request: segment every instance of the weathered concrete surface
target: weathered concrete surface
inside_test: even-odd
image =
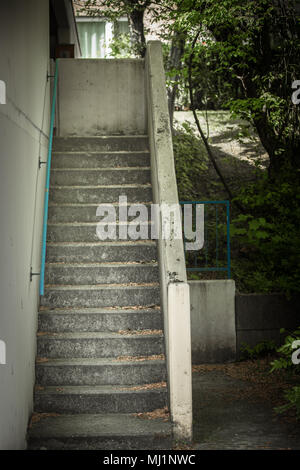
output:
[[[69,263],[78,262],[78,263],[93,262],[129,262],[135,261],[136,262],[149,262],[157,259],[157,254],[156,243],[152,241],[140,241],[134,242],[130,241],[104,242],[100,242],[93,243],[47,243],[47,262],[65,262]]]
[[[117,167],[129,167],[150,166],[150,157],[149,152],[134,151],[123,152],[119,151],[111,152],[106,151],[100,152],[77,152],[54,152],[52,155],[52,168],[94,168]]]
[[[46,334],[38,337],[37,348],[37,354],[39,357],[56,358],[83,358],[133,356],[146,356],[159,355],[164,353],[163,338],[162,334],[134,335],[103,332],[78,332],[76,333],[62,333]]]
[[[52,169],[50,181],[51,186],[79,186],[77,185],[86,186],[84,185],[93,186],[98,184],[103,185],[126,184],[145,184],[150,183],[150,169],[146,167],[141,169],[140,167],[136,169],[132,168],[105,168],[97,169],[99,168],[89,169]]]
[[[126,414],[121,415],[111,414],[100,414],[96,415],[83,415],[52,417],[43,419],[34,425],[31,431],[29,446],[30,449],[41,449],[78,450],[82,449],[89,450],[105,450],[109,449],[113,450],[120,449],[126,450],[143,449],[168,449],[171,444],[172,436],[172,431],[170,423],[163,422],[163,420],[145,420],[135,416]]]
[[[271,403],[260,400],[249,400],[245,398],[232,398],[233,392],[235,397],[239,395],[246,396],[249,383],[230,377],[221,371],[207,371],[193,374],[193,399],[194,421],[193,431],[194,441],[194,449],[201,450],[257,450],[270,449],[274,450],[291,449],[300,450],[300,428],[295,424],[285,422],[273,412]]]
[[[192,432],[192,395],[191,391],[190,326],[189,289],[186,280],[186,273],[184,252],[182,239],[175,238],[175,226],[168,240],[161,237],[158,242],[161,294],[161,303],[164,314],[164,329],[166,341],[166,347],[171,417],[173,421],[175,437],[191,440]],[[161,43],[157,41],[149,41],[147,47],[145,67],[146,73],[146,87],[148,111],[148,129],[151,160],[151,168],[153,195],[153,201],[158,204],[177,205],[179,216],[178,196],[171,134],[167,100]],[[180,337],[180,346],[173,342]],[[160,212],[161,226],[165,223]],[[177,298],[177,305],[173,300]]]
[[[159,301],[159,287],[157,284],[149,285],[120,285],[116,284],[112,285],[71,286],[46,286],[44,295],[41,301],[41,306],[56,307],[84,307],[135,306],[141,306],[156,305]]]
[[[100,222],[103,217],[97,216],[97,212],[98,204],[83,204],[53,204],[49,205],[48,216],[48,220],[50,223],[71,222]],[[142,221],[151,221],[151,208],[149,203],[145,203],[145,205],[148,213],[143,216]],[[127,220],[132,221],[138,217],[139,217],[139,212],[135,212],[141,207],[136,205],[134,212],[134,214],[130,212],[131,215],[128,214]],[[120,220],[119,219],[119,209],[115,206],[116,221]]]
[[[45,280],[46,284],[67,285],[69,284],[76,285],[120,283],[145,283],[158,282],[158,267],[156,263],[139,264],[105,263],[90,263],[86,264],[80,263],[74,263],[70,264],[66,263],[46,263]]]
[[[290,330],[296,329],[300,324],[299,313],[298,315],[300,296],[295,296],[288,300],[285,296],[278,294],[237,294],[235,300],[237,339],[237,354],[239,358],[242,343],[246,343],[251,347],[262,341],[271,340],[280,345],[281,338],[280,329],[283,328]]]
[[[59,64],[58,99],[59,136],[73,136],[127,134],[145,134],[146,126],[144,68],[144,60],[130,59],[95,59],[78,60],[74,59],[60,59]]]
[[[145,135],[130,135],[132,136],[124,135],[117,136],[103,135],[105,136],[89,137],[55,137],[53,140],[53,152],[84,152],[84,154],[91,152],[111,152],[116,151],[120,152],[129,151],[148,151],[148,137]]]
[[[119,201],[119,195],[126,195],[129,203],[151,202],[152,198],[152,194],[151,185],[146,184],[146,185],[135,184],[129,185],[124,184],[122,185],[99,185],[92,187],[88,187],[74,186],[76,187],[64,186],[56,187],[50,189],[49,200],[50,202],[59,203],[91,203],[96,204],[105,203],[114,203]]]
[[[97,332],[110,332],[128,329],[133,330],[155,329],[159,330],[163,330],[162,315],[159,308],[145,309],[112,309],[87,308],[83,309],[77,309],[41,310],[39,313],[39,332],[88,332],[92,331]]]
[[[189,281],[191,305],[191,321],[192,343],[192,362],[196,364],[205,363],[230,362],[236,360],[236,337],[235,314],[234,302],[235,300],[235,283],[231,280],[216,280],[212,281]]]
[[[1,275],[0,290],[1,305],[0,322],[0,339],[6,343],[6,364],[0,364],[0,449],[24,449],[27,424],[33,405],[34,363],[36,342],[35,338],[38,304],[38,279],[37,275],[30,283],[30,265],[35,272],[39,272],[40,256],[40,246],[45,180],[45,169],[38,170],[39,155],[43,161],[47,159],[50,107],[50,93],[51,79],[47,83],[46,76],[49,71],[49,0],[12,0],[8,2],[0,2],[0,79],[6,83],[6,104],[0,104],[0,217],[1,221],[0,234],[1,243],[0,256]]]
[[[43,386],[49,386],[54,385],[58,386],[67,385],[141,385],[151,383],[158,383],[166,380],[166,374],[165,361],[161,360],[129,361],[118,361],[117,358],[109,359],[111,358],[87,358],[79,359],[51,359],[46,362],[36,363],[36,383]]]
[[[167,404],[167,391],[166,387],[154,389],[126,390],[125,386],[65,386],[59,389],[54,386],[35,391],[35,410],[40,413],[44,412],[49,413],[54,412],[62,414],[93,413],[96,411],[99,413],[129,413],[146,412],[151,410],[164,408]]]

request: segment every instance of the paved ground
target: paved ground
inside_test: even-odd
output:
[[[300,424],[292,416],[283,418],[274,413],[272,399],[268,400],[268,390],[275,394],[268,385],[256,384],[230,376],[226,372],[226,368],[217,370],[205,370],[205,365],[203,370],[193,373],[193,397],[194,419],[194,449],[203,450],[225,450],[229,449],[240,450],[286,449],[300,450]],[[260,395],[258,386],[264,387],[266,393]]]

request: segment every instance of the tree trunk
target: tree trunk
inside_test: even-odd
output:
[[[143,23],[144,15],[144,9],[137,10],[133,10],[128,16],[130,29],[130,33],[132,46],[137,56],[144,57],[146,48],[144,30],[144,21]]]
[[[171,128],[173,133],[173,125],[174,109],[175,101],[178,90],[178,81],[180,77],[180,73],[182,65],[182,57],[184,53],[184,50],[186,38],[186,33],[177,33],[173,36],[172,40],[169,58],[168,63],[168,71],[174,71],[174,73],[171,77],[171,80],[174,82],[172,86],[169,86],[167,91],[168,95],[168,104]]]

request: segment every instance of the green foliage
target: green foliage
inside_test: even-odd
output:
[[[114,37],[112,41],[110,42],[111,54],[114,58],[133,58],[135,57],[132,46],[130,38],[130,34],[126,34],[120,34]]]
[[[293,345],[294,341],[300,341],[300,325],[296,330],[286,336],[283,345],[277,349],[278,355],[279,353],[279,358],[275,360],[271,363],[271,372],[278,370],[285,370],[291,373],[300,374],[300,364],[294,364],[292,361],[292,355],[295,351]],[[287,403],[274,409],[279,413],[282,413],[292,408],[296,408],[296,415],[299,420],[300,418],[300,386],[294,386],[285,392],[285,398],[287,401]],[[280,333],[284,333],[285,331],[283,328]]]
[[[247,344],[246,343],[242,343],[240,350],[241,354],[241,360],[249,360],[247,359],[253,360],[267,356],[270,354],[274,353],[276,350],[276,345],[274,341],[266,341],[266,340],[259,343],[252,348]]]
[[[264,0],[251,1],[235,0],[224,0],[217,2],[213,0],[175,0],[172,5],[177,5],[169,15],[172,20],[172,31],[187,31],[185,66],[181,75],[186,84],[188,73],[187,69],[193,49],[192,70],[192,80],[196,106],[202,109],[227,106],[234,113],[254,125],[264,146],[270,157],[270,172],[277,175],[288,162],[293,168],[300,168],[300,107],[293,104],[291,98],[293,81],[300,77],[300,24],[294,1]]]
[[[278,348],[277,351],[280,357],[272,362],[271,365],[272,366],[271,371],[272,372],[276,370],[283,369],[290,371],[294,373],[300,373],[300,364],[294,364],[292,361],[292,355],[294,351],[293,344],[296,341],[300,340],[300,325],[296,330],[286,335],[284,341],[283,345]],[[282,334],[286,332],[285,328],[280,330]]]
[[[197,191],[199,175],[205,170],[207,169],[207,159],[205,150],[202,143],[194,134],[192,127],[188,122],[184,122],[181,127],[178,127],[176,133],[173,137],[173,142],[175,165],[176,170],[179,196],[180,200],[193,200],[197,195]]]
[[[237,198],[246,209],[246,213],[239,215],[232,220],[231,227],[231,237],[233,246],[238,250],[239,254],[233,261],[233,271],[239,282],[239,289],[248,292],[283,292],[289,295],[294,292],[300,292],[300,239],[299,235],[300,219],[300,200],[299,181],[291,173],[289,179],[285,178],[281,181],[273,182],[268,180],[266,176],[261,177],[259,181],[244,187]]]

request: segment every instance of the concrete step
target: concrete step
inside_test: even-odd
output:
[[[131,306],[143,306],[156,305],[160,296],[160,290],[157,282],[152,284],[132,285],[129,284],[125,285],[118,284],[108,285],[98,285],[72,286],[46,285],[45,294],[41,299],[41,305],[54,308],[59,307],[70,307],[74,308],[79,307],[107,307],[114,306],[118,307]]]
[[[41,309],[38,315],[38,331],[41,332],[111,332],[122,330],[141,330],[146,329],[161,330],[163,327],[163,321],[160,309],[158,307],[149,309],[100,309],[93,308],[79,309],[57,309],[53,310]]]
[[[45,284],[68,285],[68,284],[77,285],[87,285],[119,283],[150,283],[159,281],[159,275],[157,263],[138,264],[128,263],[127,264],[117,263],[47,263],[45,271]]]
[[[116,151],[148,151],[148,137],[142,135],[138,136],[134,135],[132,136],[112,136],[78,137],[55,137],[53,141],[53,151],[81,152],[98,151],[105,151],[109,152]]]
[[[32,425],[28,435],[28,449],[33,450],[41,449],[54,450],[135,450],[140,449],[147,450],[170,449],[172,446],[172,430],[170,422],[165,422],[160,419],[150,420],[141,418],[137,416],[129,414],[80,414],[76,415],[68,415],[43,417]]]
[[[50,188],[49,199],[50,202],[59,203],[70,203],[101,204],[118,203],[120,195],[126,195],[129,203],[136,203],[151,202],[152,198],[152,190],[150,184],[125,184],[115,185],[77,186],[56,186]]]
[[[163,383],[159,384],[153,384],[153,388],[148,388],[148,385],[133,388],[122,386],[88,386],[40,387],[35,392],[34,400],[35,412],[42,413],[61,413],[66,414],[89,413],[120,413],[130,413],[147,412],[163,408],[167,405],[167,390]]]
[[[37,342],[37,353],[38,357],[56,358],[93,358],[131,356],[150,356],[159,355],[164,353],[163,336],[154,330],[143,330],[137,334],[103,333],[105,332],[63,333],[51,333],[38,335]]]
[[[115,229],[111,223],[111,232],[107,232],[107,223],[99,221],[98,223],[48,223],[47,232],[47,241],[54,242],[86,242],[109,241],[117,241],[120,237],[120,225],[122,225],[122,233],[125,233],[127,240],[133,239],[131,233],[135,232],[134,236],[142,236],[144,240],[149,240],[151,236],[151,225],[147,222],[139,224],[134,222],[130,223],[115,223]],[[103,228],[103,233],[107,240],[101,240],[97,233],[97,226],[100,226],[101,224]]]
[[[157,249],[155,241],[136,241],[100,242],[90,243],[47,242],[47,262],[51,263],[60,262],[72,263],[75,262],[81,263],[90,262],[134,262],[149,262],[157,260]]]
[[[52,168],[87,168],[128,167],[139,167],[150,166],[150,155],[148,151],[140,152],[142,151],[120,152],[117,151],[111,152],[52,152]]]
[[[139,385],[163,382],[166,380],[166,370],[165,361],[161,360],[133,360],[129,361],[112,358],[75,358],[71,359],[37,359],[36,368],[36,383],[40,386],[91,385],[91,386],[98,385]]]
[[[80,223],[89,222],[98,223],[103,217],[95,215],[99,204],[58,204],[50,203],[48,209],[48,223],[70,223],[74,222]],[[129,205],[125,206],[127,209],[128,221],[132,221],[138,217],[141,218],[139,212],[138,212],[140,205],[136,203],[131,208]],[[146,217],[140,220],[151,220],[151,208],[149,203],[144,204],[146,207]],[[119,220],[119,204],[113,204],[116,214],[116,220]],[[144,208],[140,209],[144,211]]]
[[[145,184],[150,183],[151,180],[149,167],[138,167],[134,168],[108,168],[78,169],[74,168],[62,169],[51,169],[50,184],[53,186],[79,186],[77,185],[85,186],[103,185],[126,184]]]

